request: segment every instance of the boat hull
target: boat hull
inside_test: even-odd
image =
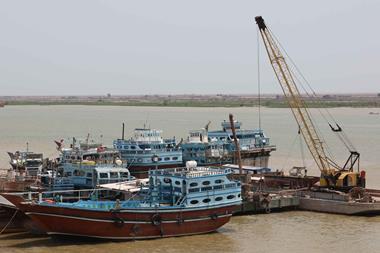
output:
[[[309,193],[305,192],[300,197],[299,209],[303,210],[319,212],[339,214],[350,215],[380,215],[380,202],[361,202],[349,201],[345,200],[343,196],[335,193],[331,193],[313,192]]]
[[[36,225],[47,233],[53,235],[65,235],[89,237],[120,240],[137,239],[145,239],[199,234],[213,232],[228,222],[236,206],[235,205],[189,210],[185,208],[169,210],[168,209],[162,210],[153,208],[148,210],[144,209],[132,209],[116,211],[97,211],[85,209],[79,209],[60,207],[54,204],[48,205],[35,205],[20,201],[11,197],[9,200],[16,205],[37,224]]]

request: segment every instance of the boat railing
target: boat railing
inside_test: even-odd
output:
[[[10,194],[15,195],[23,197],[26,201],[39,202],[39,203],[44,202],[70,202],[82,200],[86,200],[91,199],[91,196],[95,196],[94,193],[99,192],[106,192],[110,189],[83,189],[81,190],[69,190],[47,191],[43,192],[35,191],[22,192],[12,193],[7,193]]]
[[[186,168],[176,168],[168,169],[156,170],[152,170],[148,173],[153,176],[157,175],[157,176],[161,175],[162,176],[172,176],[185,177],[192,178],[208,176],[217,175],[223,175],[231,173],[231,169],[219,169],[208,167],[203,167],[191,168],[189,169],[185,167]]]

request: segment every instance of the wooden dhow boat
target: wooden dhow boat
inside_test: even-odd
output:
[[[96,190],[89,200],[84,200],[68,203],[47,199],[40,193],[37,201],[30,198],[24,198],[20,195],[14,194],[1,194],[5,198],[11,202],[34,221],[36,225],[50,235],[66,235],[125,240],[130,239],[143,239],[189,235],[213,232],[228,222],[237,205],[241,205],[241,186],[240,182],[228,179],[232,170],[206,167],[197,167],[195,162],[188,162],[186,168],[158,169],[149,172],[149,187],[145,190],[143,189],[134,195],[128,194],[119,195],[117,200],[102,200]]]

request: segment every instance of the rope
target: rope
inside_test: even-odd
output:
[[[15,218],[18,211],[18,210],[17,208],[13,215],[9,221],[3,228],[0,232],[0,234],[2,234],[12,222],[14,218]]]
[[[297,141],[298,133],[297,134],[293,140],[292,144],[291,145],[289,149],[288,147],[288,154],[287,152],[286,158],[283,164],[282,169],[283,171],[285,168],[285,167],[287,164],[289,160],[291,152],[292,152],[296,142]]]
[[[295,69],[297,73],[303,80],[311,91],[311,94],[308,92],[299,79],[294,73],[291,68],[290,70],[295,78],[302,88],[308,97],[315,98],[315,100],[318,104],[322,104],[322,102],[317,95],[314,89],[313,89],[308,81],[302,73],[298,67],[289,55],[285,49],[272,31],[268,28],[268,29],[273,36],[276,41],[284,52],[291,64]],[[342,131],[342,132],[335,132],[340,140],[345,146],[349,151],[356,150],[356,149],[353,144],[349,139],[347,135]],[[330,119],[329,121],[320,108],[316,108],[320,114],[327,123],[330,124],[330,120],[335,123],[337,126],[337,122],[327,108],[322,108],[324,110],[327,114],[327,115]],[[330,148],[329,148],[324,139],[322,135],[319,134],[321,139],[325,144],[326,149],[330,156],[331,156]],[[320,132],[316,125],[316,131]],[[341,133],[341,135],[338,134]]]

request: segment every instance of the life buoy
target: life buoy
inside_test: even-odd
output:
[[[151,219],[152,224],[156,226],[160,225],[162,221],[161,216],[157,213],[153,215]]]
[[[211,219],[214,220],[216,220],[218,217],[219,216],[215,213],[211,215]]]
[[[54,204],[56,202],[54,200],[50,199],[46,199],[44,202],[51,204]]]
[[[114,220],[114,224],[118,227],[123,227],[124,225],[124,220],[123,219],[119,217],[115,217]]]
[[[179,224],[179,225],[183,223],[184,223],[184,219],[181,217],[177,217],[176,221],[177,219],[177,224]]]

